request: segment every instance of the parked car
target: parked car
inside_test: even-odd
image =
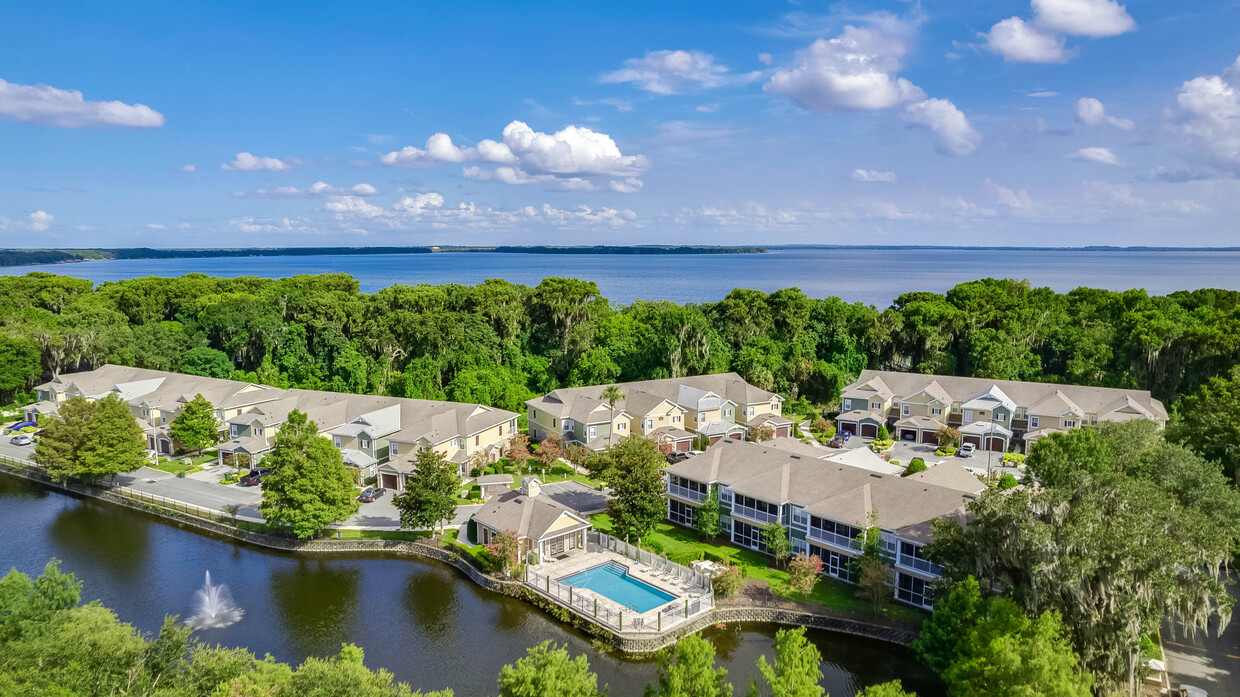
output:
[[[259,484],[262,478],[268,475],[273,471],[269,468],[260,468],[252,470],[238,481],[239,486],[253,486]]]
[[[11,445],[25,446],[32,445],[34,441],[30,434],[19,434],[14,436],[10,440]]]
[[[361,502],[368,503],[372,502],[385,495],[386,491],[384,488],[378,487],[368,487],[360,494],[358,498]]]
[[[685,460],[692,456],[690,452],[684,451],[674,451],[667,454],[666,459],[671,463],[677,463]]]
[[[850,437],[850,434],[846,432],[841,431],[836,433],[828,445],[834,448],[844,448]]]
[[[957,451],[956,455],[959,457],[966,458],[971,456],[976,451],[976,446],[971,443],[964,443]]]

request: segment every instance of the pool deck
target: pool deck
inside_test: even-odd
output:
[[[616,631],[661,633],[673,630],[691,619],[713,608],[713,597],[711,591],[699,585],[677,565],[668,565],[668,572],[591,543],[586,551],[580,551],[563,559],[543,563],[529,568],[526,583],[559,604],[590,620]],[[572,588],[562,583],[562,579],[609,562],[625,566],[630,577],[671,595],[674,599],[645,612],[639,613],[594,590],[583,588]]]

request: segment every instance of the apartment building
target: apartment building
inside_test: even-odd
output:
[[[1164,425],[1169,417],[1165,406],[1144,390],[993,380],[976,378],[868,370],[841,391],[841,412],[836,420],[838,430],[865,438],[875,438],[879,425],[886,425],[895,439],[937,444],[939,431],[944,425],[960,430],[962,441],[990,451],[1028,450],[1030,445],[1048,434],[1103,422],[1145,419]]]
[[[696,456],[666,468],[667,519],[674,524],[692,528],[696,510],[716,486],[725,536],[735,545],[764,553],[768,552],[763,527],[778,522],[788,528],[795,552],[818,555],[824,562],[823,573],[846,582],[857,582],[848,566],[861,549],[857,539],[863,529],[875,524],[882,529],[882,541],[894,564],[894,597],[901,602],[926,609],[933,605],[931,583],[942,574],[942,568],[926,559],[923,549],[931,540],[931,521],[941,517],[964,518],[966,505],[984,490],[979,480],[954,462],[943,463],[908,477],[886,474],[862,467],[818,458],[767,444],[723,440]]]
[[[717,374],[617,384],[623,396],[612,406],[601,396],[607,385],[559,389],[527,401],[530,438],[541,441],[551,434],[560,434],[568,443],[582,445],[595,450],[605,449],[627,435],[635,434],[650,438],[675,450],[688,451],[700,436],[712,444],[723,439],[742,439],[752,430],[769,424],[775,437],[790,436],[792,421],[782,416],[783,397],[750,385],[735,373]]]
[[[214,405],[221,432],[219,459],[242,457],[255,464],[274,447],[275,435],[293,410],[302,411],[341,452],[345,462],[366,478],[375,477],[380,486],[401,490],[417,451],[425,449],[439,451],[464,470],[468,461],[479,453],[489,461],[497,460],[506,451],[520,415],[483,405],[273,387],[242,382],[106,364],[94,370],[62,375],[36,388],[39,401],[25,410],[31,421],[41,414],[54,414],[59,404],[74,395],[94,400],[116,393],[127,405],[147,434],[149,449],[170,456],[177,448],[167,429],[183,407],[199,393]]]

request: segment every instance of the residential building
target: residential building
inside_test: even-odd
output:
[[[717,486],[724,535],[735,545],[767,553],[763,527],[777,522],[788,528],[794,551],[817,555],[824,561],[824,574],[846,581],[856,582],[849,566],[861,547],[857,538],[866,527],[880,526],[883,544],[894,563],[896,600],[920,607],[932,607],[931,583],[941,575],[941,568],[926,559],[923,549],[931,540],[931,522],[940,517],[963,517],[965,506],[984,489],[980,481],[953,462],[944,462],[908,478],[799,454],[768,444],[723,440],[701,454],[666,468],[668,519],[679,526],[693,527],[695,511]]]
[[[597,450],[609,447],[625,436],[635,434],[650,438],[675,450],[688,451],[700,436],[713,443],[725,438],[742,439],[752,430],[769,424],[775,436],[790,436],[793,422],[782,416],[783,397],[750,385],[735,373],[717,374],[617,384],[624,396],[612,406],[600,397],[607,385],[557,389],[527,402],[530,438],[541,441],[551,434],[561,435],[567,443],[582,445]]]
[[[256,465],[274,446],[275,436],[293,410],[302,411],[340,451],[346,463],[385,488],[402,489],[417,451],[425,449],[439,451],[464,470],[471,457],[494,461],[504,453],[516,428],[519,414],[482,405],[297,389],[284,389],[242,382],[108,364],[94,370],[62,375],[36,388],[39,401],[27,408],[27,418],[54,413],[60,403],[77,394],[93,401],[114,393],[124,400],[148,435],[148,448],[169,456],[177,447],[167,430],[183,406],[200,393],[214,405],[221,432],[219,458],[243,456]]]
[[[894,438],[925,443],[938,443],[938,431],[945,426],[959,429],[963,441],[985,450],[1004,452],[1015,449],[1027,450],[1030,445],[1048,434],[1103,422],[1146,419],[1164,426],[1169,416],[1163,404],[1144,390],[993,380],[977,378],[866,370],[841,392],[841,412],[836,420],[838,429],[865,438],[875,438],[879,425],[886,425]]]
[[[584,550],[586,546],[586,532],[591,526],[590,522],[579,513],[548,496],[540,496],[541,481],[535,476],[524,477],[518,490],[503,488],[472,516],[474,544],[489,544],[504,532],[510,531],[516,534],[519,552],[522,557],[529,551],[535,552],[540,560],[559,557]]]

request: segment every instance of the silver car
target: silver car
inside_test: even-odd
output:
[[[30,435],[26,434],[17,434],[10,439],[11,445],[24,446],[32,445],[34,441]]]

